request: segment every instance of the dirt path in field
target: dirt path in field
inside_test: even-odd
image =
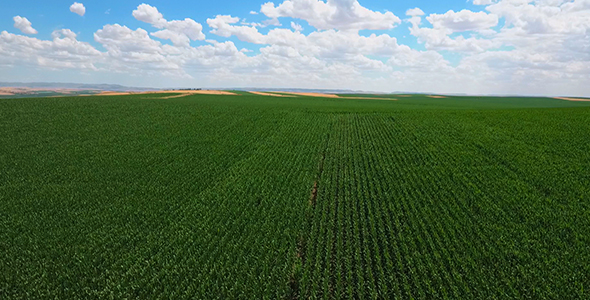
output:
[[[431,98],[440,99],[447,98],[446,96],[434,95],[430,95],[427,97]]]
[[[299,271],[306,263],[306,252],[308,240],[310,239],[310,229],[312,228],[313,218],[313,214],[307,211],[305,225],[306,229],[302,230],[298,239],[295,254],[296,261],[294,262],[288,284],[289,284],[290,292],[287,299],[300,299],[300,285],[301,275]],[[318,191],[322,175],[324,171],[324,164],[328,149],[330,139],[330,135],[328,131],[325,138],[325,146],[324,146],[319,159],[316,179],[312,187],[309,202],[309,206],[311,210],[315,210],[318,195]]]
[[[295,97],[297,96],[291,95],[276,94],[272,93],[260,92],[249,91],[248,93],[254,94],[257,95],[267,96],[280,97]]]
[[[581,101],[585,102],[586,101],[590,101],[590,98],[578,98],[562,97],[554,97],[554,99],[564,100],[569,101]]]

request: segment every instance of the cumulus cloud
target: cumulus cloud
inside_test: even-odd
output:
[[[102,60],[102,53],[87,43],[78,41],[75,33],[68,29],[61,29],[52,33],[52,40],[47,41],[19,35],[11,34],[5,31],[0,32],[0,65],[11,64],[17,64],[21,66],[39,66],[54,69],[73,69],[96,70],[95,63]]]
[[[211,33],[215,34],[222,37],[229,37],[233,35],[237,37],[241,40],[250,43],[261,44],[265,43],[265,38],[258,30],[255,26],[242,26],[232,25],[239,22],[240,18],[229,15],[219,15],[212,19],[207,19],[207,24],[212,28]]]
[[[263,4],[260,11],[269,18],[290,17],[305,20],[312,26],[320,30],[334,29],[341,30],[381,30],[393,28],[402,21],[391,12],[387,12],[383,13],[370,10],[360,5],[357,0],[329,0],[326,2],[319,0],[287,0],[277,6],[271,2]]]
[[[421,9],[416,7],[417,8],[409,9],[406,12],[407,17],[408,16],[421,16],[425,14]]]
[[[588,29],[590,29],[590,1],[586,0],[577,0],[570,2],[559,1],[554,3],[550,2],[542,2],[539,4],[533,4],[522,1],[506,1],[504,0],[489,6],[485,8],[492,13],[504,18],[506,22],[505,29],[513,31],[518,31],[524,34],[534,35],[535,34],[587,34]]]
[[[14,23],[14,27],[18,29],[22,32],[26,34],[37,34],[38,32],[32,26],[32,24],[27,18],[19,16],[15,16],[14,18],[13,16]]]
[[[473,31],[485,29],[496,26],[498,23],[498,16],[494,14],[488,14],[484,12],[473,12],[469,10],[463,10],[456,12],[451,10],[443,14],[431,14],[426,19],[432,24],[433,28],[442,29],[447,29],[452,32]]]
[[[133,17],[138,20],[152,25],[157,28],[163,28],[167,23],[166,19],[164,19],[163,15],[159,12],[157,8],[147,4],[140,4],[132,13]]]
[[[86,9],[82,3],[74,2],[70,7],[70,11],[81,16],[84,16]]]
[[[296,31],[298,32],[303,31],[303,27],[299,24],[294,22],[291,22],[291,28]]]
[[[421,17],[414,14],[408,21],[413,25],[410,29],[411,34],[417,37],[419,41],[425,43],[426,49],[439,50],[446,50],[465,53],[482,52],[489,49],[501,47],[502,43],[497,40],[493,40],[475,37],[468,37],[460,36],[453,38],[449,37],[452,33],[462,32],[475,31],[481,34],[494,35],[496,32],[490,29],[498,24],[499,19],[497,15],[483,12],[473,12],[468,10],[464,10],[457,12],[451,10],[444,14],[432,14],[426,17],[432,28],[424,27],[420,27],[421,21]]]
[[[161,39],[170,40],[174,45],[188,47],[191,40],[204,40],[205,36],[202,32],[203,28],[201,24],[189,18],[182,20],[167,21],[156,7],[151,6],[147,4],[141,4],[131,14],[138,20],[150,24],[154,27],[162,30],[150,34]]]

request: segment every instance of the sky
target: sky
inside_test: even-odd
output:
[[[5,0],[0,3],[0,82],[60,82],[117,84],[139,87],[172,88],[229,88],[233,87],[343,89],[383,92],[399,92],[590,96],[590,0],[424,0],[406,1],[384,0],[224,0],[209,1],[167,0],[140,1],[118,0],[83,0],[79,2],[55,0]]]

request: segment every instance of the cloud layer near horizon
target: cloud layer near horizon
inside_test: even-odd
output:
[[[228,86],[326,88],[341,88],[382,91],[402,90],[415,92],[464,93],[504,93],[590,96],[590,0],[497,0],[473,0],[473,4],[486,6],[484,11],[461,10],[427,14],[420,8],[409,7],[405,16],[397,16],[390,12],[371,11],[356,0],[286,0],[279,3],[262,3],[259,14],[269,19],[261,23],[247,23],[242,17],[220,14],[204,20],[207,31],[201,23],[189,18],[168,21],[156,7],[143,3],[130,13],[134,18],[146,24],[146,28],[131,29],[124,25],[107,24],[94,33],[94,40],[102,49],[78,40],[76,34],[67,28],[54,31],[49,41],[4,31],[0,32],[0,66],[12,68],[24,66],[52,70],[64,69],[105,74],[130,74],[146,78],[168,77],[177,78],[185,85],[195,82],[211,86]],[[406,26],[421,45],[420,50],[400,43],[393,33],[398,26]],[[31,35],[38,33],[25,17],[15,16],[13,25],[23,33]],[[81,16],[86,11],[82,3],[75,3],[70,9]],[[239,49],[231,39],[236,39],[250,46]],[[196,41],[207,41],[199,46],[190,45]],[[447,57],[459,57],[452,63]],[[314,29],[304,34],[305,29]],[[283,17],[288,19],[281,25]]]

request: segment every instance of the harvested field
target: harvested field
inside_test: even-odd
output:
[[[377,100],[398,100],[393,98],[375,97],[353,96],[350,97],[333,94],[319,93],[307,93],[285,92],[279,92],[281,93],[294,95],[301,96],[318,97],[331,98],[352,99],[356,99]]]
[[[555,97],[554,99],[564,100],[569,101],[590,101],[590,98],[578,98],[562,97]]]
[[[238,95],[231,92],[216,90],[162,90],[160,91],[136,92],[117,92],[105,91],[95,95],[98,96],[110,96],[131,95],[135,95],[156,94],[178,94],[178,93],[187,95],[192,94],[220,95]]]
[[[182,94],[174,95],[162,97],[150,98],[153,99],[169,99],[185,97],[190,95],[192,95],[188,93],[184,93]]]
[[[179,93],[197,94],[216,95],[238,95],[232,92],[217,90],[190,90],[186,91],[178,90],[173,90],[171,91],[160,91],[157,93],[174,93],[181,92]]]
[[[288,95],[272,93],[260,92],[249,91],[249,93],[257,95],[266,96],[283,97],[297,97],[293,95]]]
[[[77,89],[54,88],[35,88],[15,87],[4,87],[0,88],[0,93],[21,94],[32,94],[40,92],[53,92],[58,93],[69,94],[78,91]]]
[[[136,94],[138,93],[126,92],[102,92],[95,95],[98,96],[114,96],[127,95]]]
[[[398,99],[392,98],[388,98],[370,97],[339,97],[337,98],[348,99],[357,99],[374,100],[396,100]]]
[[[440,99],[447,98],[446,96],[434,95],[430,95],[427,97],[431,98]]]
[[[339,98],[339,96],[334,94],[316,93],[307,93],[289,92],[281,92],[279,93],[288,94],[301,96],[320,97],[335,98]]]

